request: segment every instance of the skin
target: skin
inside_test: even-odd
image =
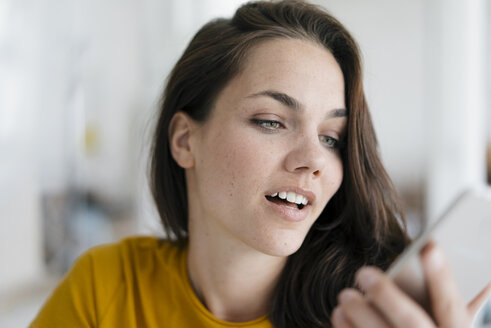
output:
[[[208,121],[195,127],[190,141],[196,166],[186,172],[189,194],[190,220],[213,223],[213,229],[220,229],[220,235],[227,234],[240,246],[276,257],[287,257],[298,249],[311,226],[341,184],[343,174],[342,163],[338,150],[323,144],[319,138],[324,135],[339,139],[344,131],[347,118],[324,119],[331,110],[344,108],[344,82],[342,72],[331,54],[316,45],[300,41],[277,40],[260,45],[251,53],[244,72],[230,82],[219,96]],[[265,196],[273,190],[291,185],[312,191],[316,196],[316,201],[307,208],[310,212],[307,218],[301,222],[289,222],[269,210]],[[266,90],[275,90],[290,96],[303,104],[303,112],[295,112],[269,96],[253,96]],[[263,122],[259,125],[251,120],[265,120],[281,122],[282,127],[275,123]]]
[[[170,125],[170,148],[175,161],[185,169],[189,211],[189,248],[187,261],[189,278],[197,296],[216,318],[233,322],[249,321],[266,314],[273,289],[288,257],[300,247],[308,231],[327,203],[338,189],[343,179],[342,163],[335,141],[344,138],[347,117],[336,117],[331,114],[345,107],[343,75],[339,66],[330,52],[315,43],[302,40],[278,39],[263,42],[251,50],[241,73],[232,79],[218,95],[208,119],[203,123],[198,123],[182,112],[175,114]],[[360,280],[361,286],[367,287],[365,296],[354,290],[344,291],[340,296],[340,306],[332,313],[334,327],[410,327],[402,318],[410,318],[411,327],[432,327],[430,319],[380,272],[372,268],[367,273],[377,282],[369,287]],[[315,201],[306,207],[305,219],[298,221],[287,220],[281,213],[272,209],[265,196],[285,186],[297,186],[315,194]],[[434,306],[446,309],[445,303],[456,309],[455,322],[468,324],[471,313],[464,306],[454,289],[446,290],[454,282],[444,269],[432,271],[431,290],[442,301]],[[300,110],[295,110],[264,91],[272,91],[288,95],[300,104]]]

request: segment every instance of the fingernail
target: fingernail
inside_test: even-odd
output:
[[[430,251],[426,260],[427,268],[430,273],[433,273],[439,271],[442,267],[444,261],[442,252],[440,251],[438,247],[431,247]]]
[[[371,288],[374,284],[376,284],[379,279],[379,274],[374,268],[366,267],[360,270],[357,277],[357,281],[361,288],[366,291],[367,290]]]
[[[339,294],[339,302],[340,304],[344,304],[356,297],[356,292],[352,290],[346,289]]]
[[[343,311],[338,307],[337,307],[333,310],[332,315],[332,320],[333,324],[338,325],[345,326],[347,322],[346,317]]]

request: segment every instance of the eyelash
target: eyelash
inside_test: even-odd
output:
[[[338,140],[334,138],[327,136],[320,136],[320,139],[325,138],[328,140],[325,143],[328,148],[339,149],[341,148],[341,142]],[[329,142],[331,142],[334,144],[330,145],[326,144]]]
[[[262,128],[266,130],[268,130],[268,132],[273,132],[278,129],[284,127],[284,125],[280,122],[273,120],[265,120],[253,119],[252,122]],[[277,126],[278,127],[265,126],[268,124],[276,124]]]
[[[253,118],[252,123],[260,127],[265,130],[269,133],[273,133],[284,126],[282,123],[274,120],[264,120],[254,119]],[[326,136],[320,136],[319,138],[322,143],[322,139],[327,139],[324,143],[328,149],[339,149],[343,146],[342,142],[332,137]],[[271,127],[274,123],[275,127]]]

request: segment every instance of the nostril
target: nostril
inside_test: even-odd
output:
[[[313,172],[313,175],[317,177],[318,176],[320,175],[320,170],[317,170]]]

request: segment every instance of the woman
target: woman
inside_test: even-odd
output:
[[[252,2],[239,8],[232,19],[218,19],[207,24],[197,33],[172,71],[165,90],[154,140],[151,166],[153,195],[169,240],[161,241],[154,238],[129,238],[117,244],[98,247],[82,256],[42,309],[32,326],[173,327],[433,327],[434,323],[427,314],[392,284],[382,272],[408,243],[402,214],[391,183],[379,159],[375,135],[363,92],[360,59],[356,43],[339,22],[321,9],[303,2]],[[437,324],[447,327],[468,327],[477,301],[468,309],[463,305],[441,255],[435,247],[427,247],[423,255],[434,301],[433,308]]]

